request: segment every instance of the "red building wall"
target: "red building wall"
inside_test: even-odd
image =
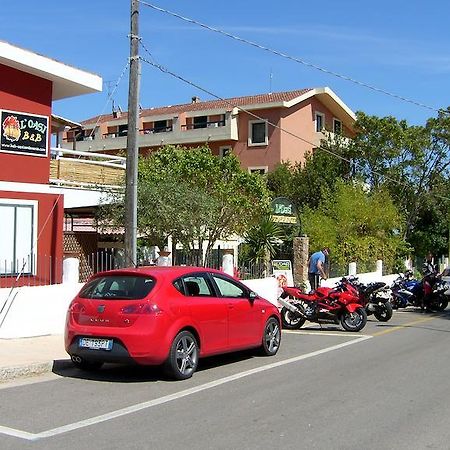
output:
[[[52,94],[52,82],[1,64],[0,65],[0,109],[33,114],[48,116],[50,125]],[[46,157],[11,154],[0,152],[0,180],[33,183],[42,183],[47,184],[49,179],[49,171],[50,151]],[[49,139],[48,147],[50,148],[50,133],[48,133]]]
[[[56,194],[30,193],[0,191],[0,203],[2,198],[10,200],[13,199],[38,201],[38,220],[37,235],[38,241],[35,250],[37,257],[37,270],[36,275],[33,279],[32,284],[47,284],[61,282],[62,276],[63,240],[63,227],[64,213],[63,196]],[[15,276],[8,281],[7,277],[0,280],[1,287],[10,286],[15,282]],[[26,277],[17,283],[18,286],[29,284],[29,277]]]

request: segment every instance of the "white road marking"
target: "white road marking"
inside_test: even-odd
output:
[[[252,369],[233,375],[229,376],[178,392],[155,399],[137,404],[101,415],[38,433],[31,433],[0,425],[0,433],[30,441],[36,441],[42,439],[51,437],[114,419],[123,416],[166,403],[200,392],[262,372],[293,363],[317,356],[373,338],[365,335],[353,340],[302,355],[294,357]]]
[[[355,333],[348,333],[334,332],[336,333],[323,331],[320,330],[322,329],[318,328],[317,329],[303,330],[283,330],[283,333],[291,334],[312,335],[316,336],[321,335],[328,336],[351,337],[355,337]],[[373,337],[370,335],[359,334],[356,336],[363,337]]]

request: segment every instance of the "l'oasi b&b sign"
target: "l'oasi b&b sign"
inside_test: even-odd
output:
[[[48,117],[39,115],[28,114],[2,110],[0,118],[0,129],[1,133],[0,148],[1,152],[13,153],[25,155],[40,156],[48,156]]]
[[[297,223],[297,218],[296,209],[293,203],[288,198],[282,197],[277,197],[272,202],[272,215],[271,217],[274,222],[290,224],[294,224]]]

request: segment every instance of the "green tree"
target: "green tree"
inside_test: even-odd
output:
[[[165,241],[168,236],[172,236],[175,242],[181,242],[187,249],[202,248],[203,242],[207,242],[205,260],[206,264],[215,242],[220,239],[225,239],[233,235],[241,235],[267,213],[269,205],[269,193],[262,178],[242,170],[236,157],[232,154],[222,158],[215,157],[207,147],[189,149],[181,147],[168,146],[139,160],[138,184],[138,230],[140,234],[154,239],[158,242]],[[123,205],[117,195],[107,199],[113,204],[102,209],[107,223],[123,224]]]
[[[393,268],[397,263],[399,257],[404,256],[407,248],[402,237],[404,223],[388,192],[384,190],[376,190],[369,192],[359,183],[337,181],[336,190],[323,200],[318,208],[314,209],[305,207],[302,217],[304,230],[310,238],[310,250],[314,251],[324,246],[330,246],[333,264],[344,269],[349,262],[356,261],[364,270],[371,269],[363,264],[373,265],[377,259],[382,259],[387,267]]]
[[[429,119],[425,126],[409,126],[406,121],[388,117],[381,118],[357,113],[356,129],[357,133],[350,145],[350,155],[354,163],[355,175],[373,188],[383,187],[388,190],[400,210],[405,216],[404,237],[416,246],[417,250],[423,251],[417,244],[427,235],[426,239],[431,245],[433,241],[431,234],[437,231],[436,227],[431,227],[428,219],[432,212],[436,213],[435,200],[439,196],[441,203],[444,198],[445,191],[442,187],[447,179],[450,160],[449,146],[450,142],[450,117],[448,112],[442,112],[435,118]],[[447,201],[444,208],[446,212],[449,206]]]
[[[243,252],[244,252],[248,261],[259,263],[264,263],[266,273],[269,273],[269,267],[270,261],[276,255],[277,247],[281,243],[284,236],[283,230],[279,224],[272,221],[270,215],[267,215],[260,221],[246,232],[244,236]]]

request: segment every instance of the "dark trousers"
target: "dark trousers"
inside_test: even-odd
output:
[[[313,273],[308,273],[308,280],[310,284],[311,288],[311,290],[313,290],[317,289],[318,286],[319,288],[319,274]]]

